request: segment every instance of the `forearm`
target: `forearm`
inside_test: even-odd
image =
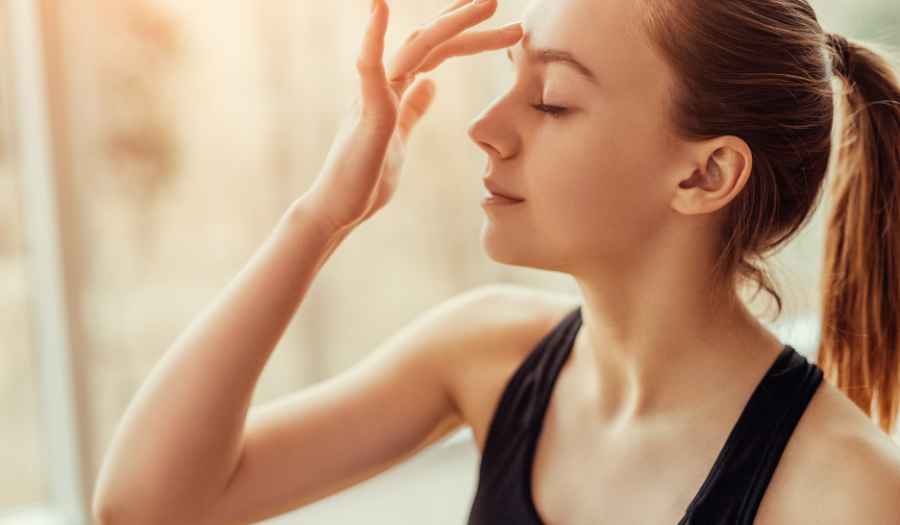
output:
[[[329,229],[326,222],[318,221],[301,199],[287,212],[263,246],[232,281],[170,347],[136,394],[117,430],[99,477],[95,500],[98,514],[145,513],[150,509],[163,509],[172,515],[190,514],[203,507],[225,488],[239,459],[245,418],[256,382],[268,359],[306,293],[317,272],[346,234]]]

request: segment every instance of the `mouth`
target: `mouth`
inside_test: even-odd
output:
[[[482,206],[506,206],[520,203],[524,201],[524,199],[518,199],[505,195],[495,193],[487,189],[481,202]]]
[[[481,202],[482,206],[506,206],[521,203],[524,199],[513,196],[511,193],[498,184],[491,177],[484,177],[483,181],[486,191]]]

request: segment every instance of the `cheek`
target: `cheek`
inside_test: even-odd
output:
[[[534,188],[529,187],[529,194],[534,196],[534,206],[542,212],[542,223],[567,242],[594,244],[583,248],[605,251],[633,248],[633,244],[659,226],[660,213],[667,205],[661,176],[666,164],[660,137],[652,131],[653,127],[637,119],[626,120],[624,125],[603,125],[609,120],[571,134],[565,142],[551,148],[541,161],[532,162]]]

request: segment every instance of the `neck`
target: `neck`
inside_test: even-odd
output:
[[[711,264],[702,264],[695,252],[681,261],[674,260],[669,253],[657,258],[643,256],[640,262],[630,261],[622,271],[603,271],[575,276],[584,297],[582,312],[583,326],[576,341],[576,349],[584,372],[590,374],[588,382],[596,392],[601,417],[612,419],[633,419],[669,411],[708,410],[712,399],[724,404],[749,395],[783,348],[782,344],[749,312],[733,288],[721,289],[703,276],[710,274]]]

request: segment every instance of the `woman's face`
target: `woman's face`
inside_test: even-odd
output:
[[[515,203],[495,196],[483,202],[486,218],[481,240],[488,255],[499,262],[574,273],[580,267],[605,261],[623,263],[645,252],[662,237],[675,212],[670,205],[675,186],[672,164],[682,144],[667,131],[665,115],[669,74],[666,64],[653,53],[633,21],[641,3],[633,0],[532,0],[522,15],[523,38],[509,49],[511,56],[511,86],[469,125],[469,137],[489,155],[484,181],[487,188],[521,200]],[[563,50],[594,75],[593,81],[559,58]],[[530,106],[539,104],[566,109],[557,117]],[[545,60],[529,59],[528,55],[549,57]]]

